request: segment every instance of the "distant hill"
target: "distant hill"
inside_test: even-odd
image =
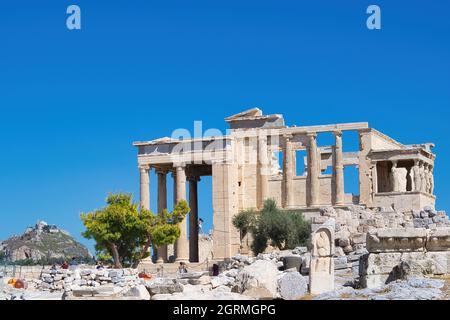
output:
[[[42,264],[61,263],[62,261],[72,259],[73,256],[80,262],[88,262],[92,261],[92,257],[86,247],[74,239],[68,232],[58,228],[56,225],[50,225],[43,221],[39,221],[34,227],[28,227],[22,235],[18,236],[13,236],[4,241],[0,242],[0,260],[3,262],[25,264]]]

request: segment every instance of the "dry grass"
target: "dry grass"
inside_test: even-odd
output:
[[[314,295],[312,295],[309,293],[305,295],[302,297],[298,299],[300,300],[312,300],[313,296]]]
[[[351,294],[347,293],[342,293],[340,296],[341,298],[345,299],[349,299],[353,296]]]

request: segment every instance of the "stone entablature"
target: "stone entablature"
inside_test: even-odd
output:
[[[367,249],[369,253],[361,257],[359,271],[360,281],[363,287],[374,288],[395,280],[399,276],[398,273],[406,272],[416,275],[441,275],[450,274],[450,228],[433,229],[382,229],[367,234]]]
[[[432,144],[404,145],[368,126],[366,122],[297,127],[285,125],[282,114],[264,115],[260,109],[254,108],[225,119],[231,128],[226,135],[188,139],[165,138],[133,143],[138,149],[138,162],[141,174],[141,206],[149,207],[149,171],[153,169],[164,175],[171,173],[174,180],[174,200],[183,199],[196,202],[196,181],[203,175],[212,175],[214,255],[218,259],[229,258],[239,250],[239,235],[231,223],[232,216],[242,210],[261,207],[265,199],[273,198],[280,207],[306,209],[327,206],[343,207],[351,205],[360,205],[369,208],[383,207],[406,211],[419,210],[428,205],[435,206],[433,170],[435,156],[431,152]],[[344,192],[344,167],[355,166],[359,173],[359,195]],[[357,131],[359,136],[359,151],[343,152],[343,131]],[[183,226],[182,236],[178,243],[177,257],[182,253],[181,261],[189,258],[187,247],[195,248],[195,244],[187,246],[187,228]],[[329,132],[334,135],[334,144],[330,146],[318,146],[318,135]],[[163,182],[158,182],[158,209],[168,203],[160,194],[165,194]],[[187,198],[186,187],[188,180],[192,193]],[[302,174],[297,172],[297,167],[304,167]],[[325,172],[330,167],[330,173]]]

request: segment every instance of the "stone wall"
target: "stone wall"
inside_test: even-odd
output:
[[[49,270],[50,266],[17,266],[7,265],[5,266],[0,266],[0,276],[7,277],[11,277],[23,279],[39,279],[43,270],[46,268]]]

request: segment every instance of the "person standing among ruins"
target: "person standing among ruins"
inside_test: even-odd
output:
[[[199,218],[198,223],[198,232],[200,235],[204,233],[203,232],[202,226],[203,222],[204,222],[202,218]]]

